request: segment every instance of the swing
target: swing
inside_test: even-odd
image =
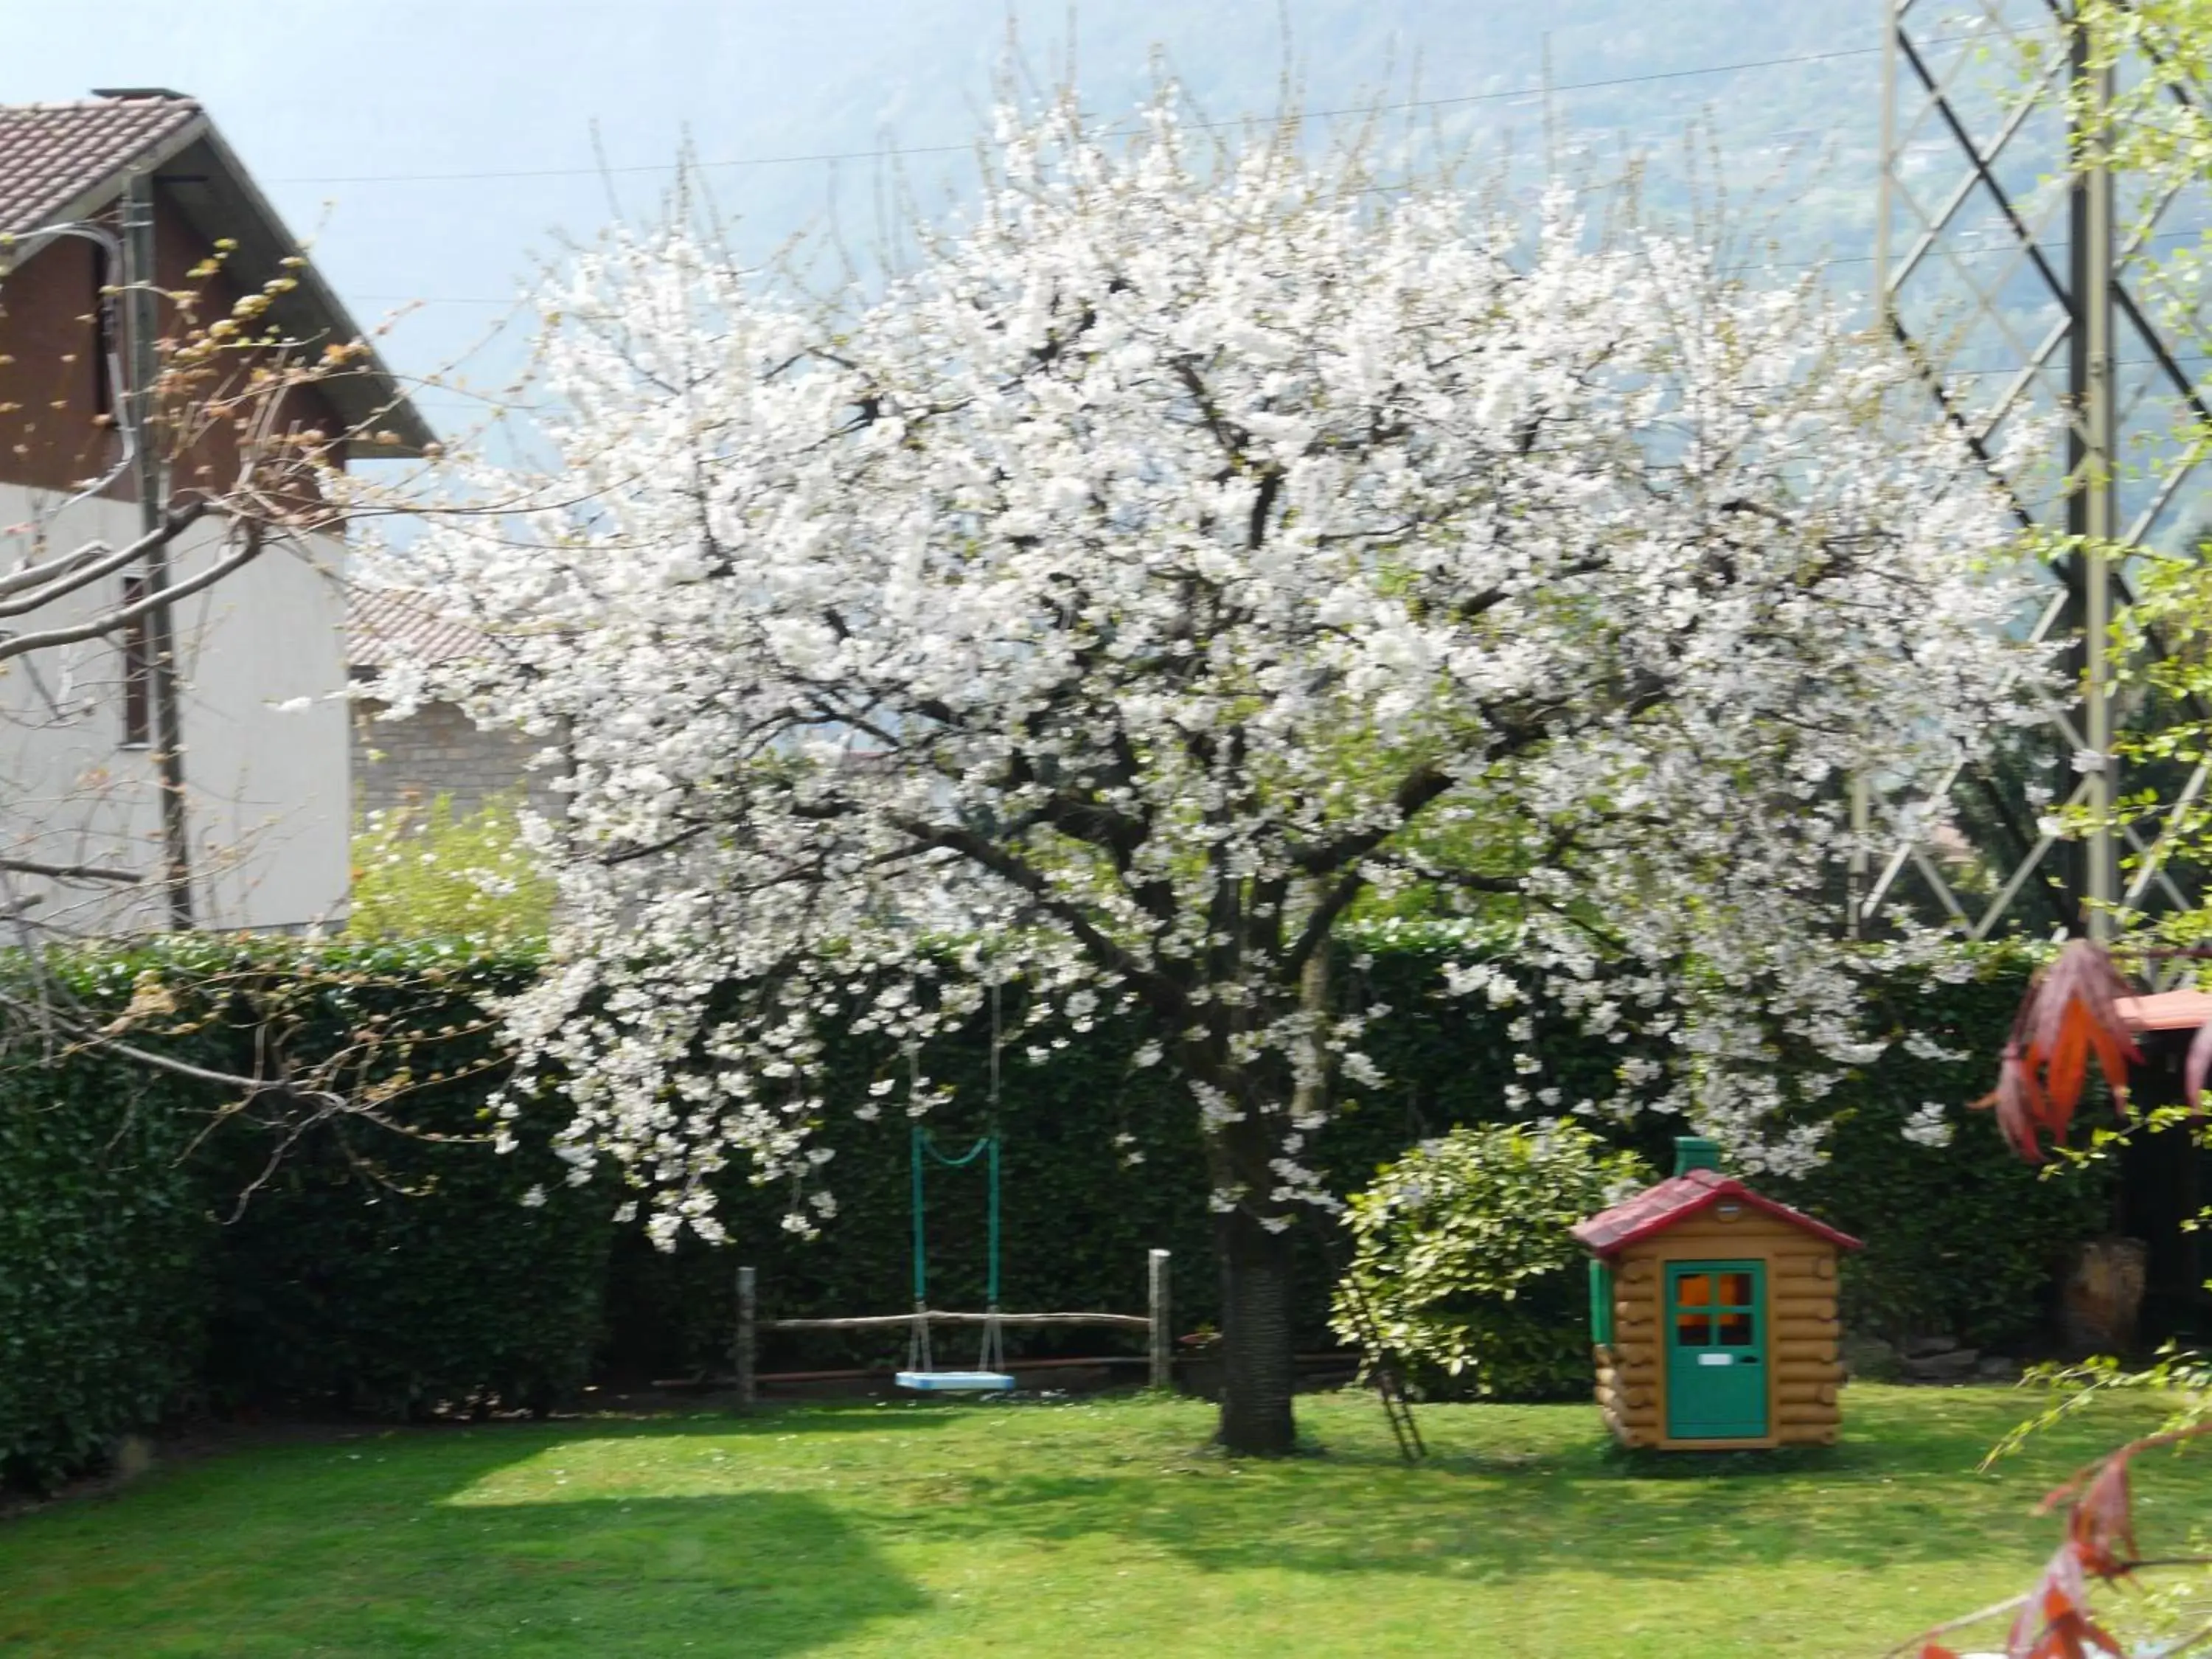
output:
[[[1000,1319],[1000,1141],[997,1131],[999,1102],[1000,994],[995,981],[991,989],[992,1035],[989,1080],[989,1130],[963,1153],[953,1158],[939,1149],[920,1122],[912,1127],[911,1170],[915,1312],[910,1330],[907,1368],[895,1373],[896,1386],[920,1392],[1001,1392],[1015,1388],[1015,1377],[1006,1370]],[[980,1157],[985,1157],[988,1187],[987,1289],[981,1350],[975,1370],[938,1370],[933,1364],[927,1296],[925,1192],[927,1164],[930,1159],[948,1169],[963,1168]]]

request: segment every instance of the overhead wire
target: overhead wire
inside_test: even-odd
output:
[[[1872,46],[1619,76],[1575,82],[1525,84],[1511,88],[1299,112],[1285,118],[1236,117],[1188,122],[1194,129],[1213,130],[1261,124],[1278,118],[1306,122],[1531,98],[1773,68],[1879,56],[1883,47]],[[701,170],[881,160],[969,152],[975,148],[972,143],[878,147],[869,149],[795,153],[691,161],[612,166],[333,175],[302,175],[268,180],[277,185],[380,184],[495,181],[542,178],[590,178]],[[1960,35],[1931,44],[1970,40]]]

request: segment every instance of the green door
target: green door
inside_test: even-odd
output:
[[[1768,1434],[1767,1342],[1764,1263],[1756,1261],[1671,1262],[1666,1267],[1668,1435],[1675,1439],[1761,1438]]]

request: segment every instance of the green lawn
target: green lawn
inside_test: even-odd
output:
[[[1871,1655],[1934,1620],[2023,1588],[2054,1537],[2027,1510],[2050,1479],[2151,1418],[2148,1407],[2112,1405],[1990,1477],[1972,1473],[1982,1450],[2027,1409],[2028,1397],[2002,1389],[1911,1390],[1859,1386],[1847,1394],[1845,1443],[1829,1452],[1681,1462],[1610,1453],[1589,1407],[1423,1407],[1432,1459],[1417,1470],[1398,1467],[1373,1402],[1352,1395],[1300,1402],[1320,1455],[1260,1466],[1199,1453],[1210,1413],[1197,1402],[1139,1400],[1057,1405],[891,1405],[364,1433],[339,1442],[256,1447],[160,1469],[125,1491],[0,1521],[0,1651],[10,1656],[539,1656],[1070,1654],[1607,1656]],[[2212,1460],[2161,1458],[2141,1475],[2144,1543],[2154,1552],[2208,1510]]]

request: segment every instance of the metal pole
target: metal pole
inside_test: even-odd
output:
[[[1874,252],[1875,320],[1886,337],[1892,322],[1889,259],[1893,180],[1895,164],[1899,30],[1904,27],[1900,11],[1905,0],[1883,0],[1884,26],[1882,49],[1880,137],[1882,166],[1879,179]]]
[[[2116,781],[2112,756],[2111,628],[2112,623],[2110,548],[2114,533],[2115,404],[2112,383],[2112,177],[2106,162],[2102,125],[2112,92],[2112,71],[2091,67],[2087,33],[2076,27],[2069,41],[2075,87],[2089,125],[2075,134],[2074,347],[2069,359],[2076,431],[2069,441],[2074,495],[2069,527],[2086,539],[2077,562],[2083,634],[2083,716],[2087,804],[2093,824],[2084,851],[2083,923],[2090,939],[2108,941],[2116,925],[2118,848],[2112,823]]]
[[[737,1269],[738,1317],[735,1348],[738,1402],[741,1408],[751,1408],[757,1400],[757,1269],[751,1266],[741,1266]]]
[[[1897,100],[1898,37],[1902,23],[1898,13],[1900,0],[1883,0],[1884,24],[1881,85],[1881,146],[1882,166],[1879,180],[1874,249],[1875,326],[1881,349],[1892,344],[1894,324],[1890,294],[1890,243]],[[1850,822],[1851,839],[1846,872],[1845,928],[1847,938],[1863,938],[1867,920],[1865,911],[1871,884],[1872,787],[1865,774],[1854,774],[1850,781]]]
[[[1170,1389],[1173,1387],[1170,1281],[1170,1251],[1155,1248],[1148,1252],[1148,1282],[1150,1384],[1154,1389]]]
[[[135,483],[143,533],[159,531],[165,517],[164,471],[155,428],[158,319],[155,213],[152,175],[142,171],[129,177],[124,198],[124,260],[125,308],[128,333],[128,382],[125,405],[136,441]],[[146,617],[150,701],[153,704],[155,751],[164,849],[163,882],[170,929],[188,932],[194,925],[190,836],[185,789],[182,726],[173,613],[167,605],[157,605]],[[157,598],[170,586],[170,562],[167,545],[156,543],[145,556],[146,594]]]

